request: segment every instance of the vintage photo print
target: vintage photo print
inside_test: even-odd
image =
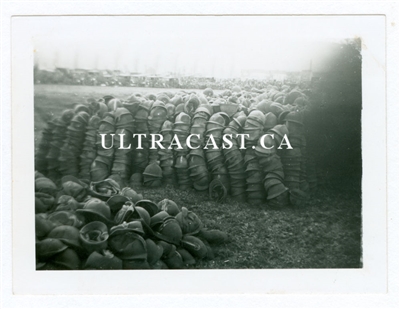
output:
[[[13,250],[13,291],[17,294],[72,294],[85,295],[166,293],[171,295],[189,293],[233,294],[248,293],[382,293],[387,290],[386,203],[386,108],[385,89],[386,19],[380,15],[191,15],[139,14],[128,16],[16,16],[12,18],[13,206],[12,210]]]

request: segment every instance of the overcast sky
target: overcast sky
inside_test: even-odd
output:
[[[335,42],[347,38],[361,37],[366,28],[373,32],[374,28],[369,17],[354,16],[340,17],[323,17],[317,16],[299,17],[253,16],[229,17],[213,16],[207,17],[183,16],[160,16],[134,17],[48,17],[38,18],[36,36],[32,37],[35,50],[35,62],[41,69],[51,69],[55,67],[98,69],[118,69],[124,71],[144,73],[147,69],[152,68],[159,74],[173,72],[220,77],[240,76],[241,71],[254,69],[296,71],[309,69],[311,59],[314,70],[330,52],[327,42]]]

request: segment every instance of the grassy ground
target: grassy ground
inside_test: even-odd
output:
[[[229,233],[229,242],[216,247],[214,260],[203,261],[197,264],[195,268],[215,268],[219,269],[244,268],[353,268],[362,267],[361,258],[361,200],[360,193],[357,189],[357,180],[348,180],[340,186],[320,187],[307,204],[300,208],[270,209],[265,205],[253,206],[228,198],[225,203],[217,204],[211,201],[206,193],[193,190],[183,191],[167,186],[156,189],[141,188],[144,197],[157,202],[165,198],[174,200],[177,204],[195,212],[202,220],[205,226],[211,229],[219,229]],[[164,89],[123,88],[72,86],[36,85],[35,90],[35,138],[39,137],[47,119],[51,113],[57,114],[76,103],[83,102],[90,96],[97,98],[107,94],[123,98],[134,92],[146,91],[155,93]]]

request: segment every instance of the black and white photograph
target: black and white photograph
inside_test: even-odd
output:
[[[158,17],[89,18],[86,29],[76,32],[73,26],[49,36],[34,38],[35,192],[36,270],[51,270],[293,268],[362,268],[361,217],[361,116],[362,102],[361,71],[361,39],[351,33],[353,18],[251,17]],[[263,39],[248,34],[268,28]],[[98,24],[113,25],[110,29],[93,30]],[[80,28],[79,18],[74,19]]]
[[[25,294],[129,294],[134,282],[143,282],[134,293],[146,293],[149,282],[156,282],[168,294],[204,291],[212,293],[214,283],[216,293],[344,293],[352,291],[367,293],[387,291],[388,194],[387,147],[390,142],[387,133],[387,97],[386,38],[388,19],[381,15],[255,14],[158,14],[154,14],[76,15],[12,17],[12,188],[13,279],[13,291]]]

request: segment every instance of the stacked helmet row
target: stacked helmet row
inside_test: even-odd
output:
[[[35,192],[36,266],[38,270],[117,269],[180,269],[192,266],[202,259],[212,259],[214,255],[211,245],[227,242],[227,235],[222,231],[206,229],[198,216],[187,208],[178,206],[174,201],[165,199],[156,204],[152,201],[143,199],[143,196],[129,187],[121,188],[115,180],[108,179],[88,184],[72,176],[63,176],[60,189],[48,178],[36,171],[35,176]]]
[[[302,193],[315,190],[317,183],[316,173],[311,154],[307,154],[304,133],[303,113],[307,104],[306,96],[297,90],[289,91],[289,87],[262,90],[232,92],[228,90],[218,95],[208,88],[202,93],[188,92],[149,94],[134,94],[124,101],[107,96],[97,101],[93,99],[88,106],[80,105],[74,110],[65,111],[58,120],[60,126],[56,127],[53,120],[43,132],[43,138],[36,155],[37,169],[57,183],[60,175],[72,175],[95,182],[110,178],[120,181],[123,186],[129,183],[140,183],[150,187],[157,187],[165,183],[175,184],[181,189],[194,188],[199,191],[208,190],[213,199],[221,202],[229,193],[238,200],[258,204],[266,200],[272,205],[284,205],[288,203],[288,188],[294,204],[307,198]],[[57,164],[59,173],[52,173],[51,163],[41,159],[51,154],[51,148],[45,139],[56,142],[59,138],[61,125],[67,126],[66,137]],[[277,149],[286,135],[293,149]],[[150,143],[150,134],[158,134],[155,142]],[[223,135],[230,135],[230,140],[223,140]],[[187,145],[189,134],[191,138]]]

